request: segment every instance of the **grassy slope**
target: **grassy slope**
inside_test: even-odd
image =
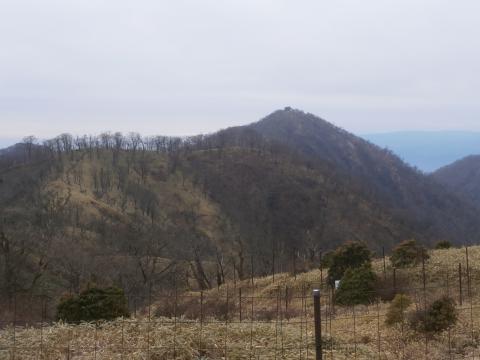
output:
[[[128,153],[121,154],[116,165],[112,165],[112,152],[102,151],[99,156],[76,152],[72,157],[65,155],[62,162],[20,165],[2,171],[0,191],[0,213],[5,225],[3,229],[14,246],[23,246],[22,239],[27,239],[26,246],[29,250],[27,261],[31,264],[21,269],[25,284],[29,284],[33,268],[43,254],[48,256],[49,264],[36,287],[45,287],[53,296],[69,288],[70,273],[81,273],[81,286],[85,286],[92,276],[102,285],[110,284],[122,276],[126,284],[119,284],[127,290],[142,281],[136,268],[135,247],[139,248],[140,256],[147,252],[151,256],[187,258],[191,255],[193,233],[206,240],[208,246],[227,247],[223,234],[224,218],[217,204],[210,200],[204,193],[179,171],[172,174],[167,173],[167,159],[163,154],[147,153],[149,169],[148,175],[142,181],[137,165],[132,162],[123,188],[119,186],[118,170],[128,168]],[[168,246],[157,254],[144,245],[152,235],[159,241],[167,241]],[[142,209],[141,200],[156,200],[154,220]],[[110,175],[111,183],[107,191],[102,191],[99,184],[101,171]],[[135,192],[146,192],[135,199],[131,195]],[[97,187],[94,183],[95,173],[97,177]],[[193,216],[195,224],[188,223]],[[163,267],[158,265],[157,272],[161,271]],[[42,239],[49,238],[48,244]],[[49,228],[52,232],[46,233]]]
[[[227,341],[228,358],[235,359],[249,358],[250,351],[262,358],[313,359],[313,323],[310,290],[319,284],[321,272],[317,270],[294,277],[290,274],[277,274],[274,284],[271,277],[253,279],[255,286],[253,292],[249,281],[230,283],[221,288],[204,293],[205,323],[201,326],[198,320],[179,318],[177,324],[170,318],[152,316],[152,321],[148,322],[147,310],[135,318],[123,319],[99,325],[97,332],[97,358],[116,359],[122,354],[130,359],[140,359],[149,354],[151,359],[172,359],[174,346],[178,359],[197,359],[202,353],[206,359],[224,359],[223,348]],[[466,288],[467,278],[464,272],[464,306],[458,306],[460,318],[456,326],[450,331],[428,339],[411,332],[407,327],[389,328],[384,325],[383,318],[389,303],[381,303],[369,307],[357,307],[355,321],[352,315],[352,309],[335,308],[335,316],[325,324],[324,332],[328,340],[331,336],[333,348],[327,346],[328,354],[332,353],[335,359],[353,359],[367,359],[378,358],[380,345],[380,359],[412,359],[425,357],[425,341],[428,340],[428,359],[465,359],[479,354],[478,327],[480,296],[477,290],[480,277],[480,246],[469,248],[472,291],[471,307]],[[68,347],[72,359],[82,359],[95,353],[95,328],[94,324],[68,325],[57,323],[42,328],[16,328],[15,339],[17,347],[39,347],[30,351],[17,349],[17,355],[23,359],[34,358],[40,345],[47,359],[63,358]],[[458,298],[458,263],[466,264],[465,249],[434,250],[426,266],[427,290],[429,300],[448,292],[452,297]],[[243,287],[243,322],[239,323],[237,303],[227,328],[225,320],[208,317],[208,311],[215,311],[208,304],[225,296],[227,287],[231,301],[236,296],[239,287]],[[412,307],[423,305],[421,267],[405,270],[409,279],[408,287],[418,291],[408,290],[409,295],[416,301]],[[7,327],[0,332],[0,348],[13,345],[13,328]],[[255,313],[263,313],[261,321],[250,323],[249,298],[255,296]],[[383,276],[383,259],[376,259],[373,265],[379,276]],[[285,311],[284,294],[285,285],[291,293],[289,309]],[[166,300],[156,299],[151,309],[153,314]],[[323,298],[324,315],[330,311],[328,300]],[[189,298],[199,299],[200,293],[188,293]],[[0,353],[0,358],[8,358],[8,350]],[[274,309],[272,318],[268,321],[268,310]],[[307,342],[310,346],[308,358],[305,348]],[[472,316],[474,320],[473,334],[470,321]],[[448,342],[449,335],[451,340],[450,356]],[[387,274],[391,270],[387,260]],[[277,317],[276,306],[280,309]]]

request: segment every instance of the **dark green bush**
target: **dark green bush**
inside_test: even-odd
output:
[[[77,296],[70,296],[61,300],[57,308],[57,319],[72,323],[84,321],[86,322],[100,320],[112,320],[119,317],[125,316],[129,316],[128,305],[123,290],[113,287],[103,289],[97,288],[91,288],[84,291]]]
[[[328,281],[331,286],[333,286],[336,280],[341,280],[348,268],[358,268],[367,263],[370,263],[372,254],[366,245],[360,242],[348,242],[335,250],[331,257],[328,275]]]
[[[455,325],[458,319],[458,314],[454,300],[446,296],[445,296],[435,301],[428,307],[426,311],[421,310],[415,311],[410,315],[410,323],[413,328],[419,331],[432,334],[439,333],[446,330]]]
[[[372,303],[377,297],[376,288],[377,277],[373,271],[370,263],[366,263],[360,267],[347,269],[340,283],[339,287],[335,293],[335,302],[340,305],[348,306]]]
[[[422,259],[427,260],[429,259],[429,254],[428,256],[427,250],[424,246],[420,245],[414,240],[406,240],[397,245],[393,250],[391,255],[390,260],[393,266],[399,268],[403,268],[421,263]]]
[[[326,268],[330,268],[332,264],[333,254],[334,256],[334,251],[328,251],[323,254],[320,260],[320,264],[321,268],[325,269]]]
[[[440,241],[435,245],[435,249],[439,250],[444,249],[449,249],[453,246],[452,245],[449,241],[443,240],[445,241]]]
[[[390,326],[397,324],[403,323],[406,318],[406,311],[411,304],[412,303],[411,299],[407,296],[403,294],[397,294],[390,305],[387,311],[386,316],[385,323]]]

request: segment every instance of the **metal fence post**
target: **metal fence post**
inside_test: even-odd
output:
[[[316,360],[322,360],[323,349],[322,348],[322,337],[321,318],[320,295],[320,290],[318,289],[313,290],[314,306],[315,335],[316,355]]]
[[[385,247],[382,247],[383,266],[383,270],[384,280],[388,279],[387,278],[386,271],[386,260],[385,251]]]
[[[458,270],[459,288],[459,303],[461,307],[463,304],[463,299],[462,282],[462,265],[460,262],[458,265]]]

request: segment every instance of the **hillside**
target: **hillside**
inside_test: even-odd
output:
[[[436,360],[459,359],[472,359],[478,354],[480,343],[478,339],[479,291],[466,285],[479,279],[480,247],[469,247],[470,270],[462,273],[464,289],[462,293],[457,270],[459,262],[466,268],[465,248],[431,251],[430,259],[425,266],[425,287],[423,291],[422,265],[396,271],[399,290],[413,301],[407,308],[407,312],[423,311],[425,304],[448,294],[454,300],[458,315],[457,323],[447,330],[426,336],[412,328],[407,317],[400,325],[388,326],[385,321],[391,302],[386,300],[353,307],[333,306],[331,293],[322,281],[322,272],[315,270],[296,276],[286,273],[278,274],[274,280],[271,276],[236,282],[230,281],[218,288],[202,292],[195,291],[177,294],[167,293],[152,298],[148,304],[138,306],[130,299],[131,316],[106,322],[67,324],[60,322],[45,322],[40,326],[18,324],[15,329],[10,323],[0,329],[0,359],[11,357],[12,353],[23,359],[33,359],[43,355],[47,358],[60,358],[68,354],[70,358],[91,357],[114,359],[121,357],[139,359],[147,357],[162,359],[197,359],[201,357],[212,359],[278,358],[282,359],[315,359],[315,352],[312,289],[320,288],[323,294],[321,300],[324,357],[344,360],[356,358],[366,360],[379,357],[386,360],[430,358]],[[377,278],[387,280],[379,285],[392,291],[393,278],[392,268],[387,258],[385,275],[382,259],[375,259],[373,265]]]
[[[316,117],[296,110],[288,109],[276,112],[256,124],[224,130],[211,135],[181,139],[162,137],[141,138],[136,134],[102,134],[97,137],[74,138],[66,133],[39,146],[24,143],[11,148],[0,157],[0,207],[2,246],[0,257],[4,271],[0,279],[0,287],[9,292],[42,290],[57,294],[64,290],[76,292],[87,284],[116,284],[132,295],[159,290],[177,283],[186,288],[211,288],[230,279],[283,271],[299,271],[318,266],[320,254],[348,240],[362,240],[378,252],[408,238],[415,238],[428,245],[444,238],[458,244],[478,240],[479,228],[477,210],[428,178],[407,166],[395,156]]]
[[[367,197],[389,211],[396,220],[406,223],[423,235],[422,240],[427,241],[444,236],[460,244],[467,237],[478,239],[477,210],[448,191],[431,179],[406,164],[390,151],[382,149],[311,114],[288,108],[285,110],[277,111],[251,126],[268,139],[279,141],[300,152],[308,159],[321,160],[331,165],[336,171],[339,177],[354,184]]]
[[[94,280],[101,283],[120,282],[122,287],[133,293],[140,291],[151,282],[159,286],[170,280],[161,271],[171,265],[186,262],[189,270],[181,279],[196,286],[209,287],[215,284],[216,271],[207,261],[216,263],[232,276],[231,265],[235,263],[237,275],[242,277],[249,273],[252,259],[258,275],[291,268],[294,255],[299,268],[318,261],[319,251],[327,250],[349,239],[365,240],[374,248],[384,245],[390,246],[400,239],[422,235],[395,221],[347,183],[334,177],[324,169],[308,167],[305,163],[276,150],[274,154],[264,150],[233,147],[221,150],[193,150],[173,155],[145,151],[135,154],[126,150],[116,154],[109,150],[99,150],[92,154],[79,150],[54,159],[14,165],[2,171],[0,191],[1,213],[5,235],[19,254],[3,278],[3,286],[27,290],[45,283],[76,291],[86,282]],[[165,263],[156,258],[171,259]]]
[[[453,163],[438,170],[432,174],[435,179],[440,182],[451,188],[452,190],[468,199],[472,200],[480,208],[480,155],[475,156],[471,155]]]

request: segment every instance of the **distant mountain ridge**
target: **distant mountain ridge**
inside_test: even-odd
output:
[[[3,149],[12,146],[22,140],[19,139],[3,137],[0,137],[0,149]]]
[[[425,172],[432,172],[440,168],[470,155],[480,154],[480,132],[456,131],[404,131],[402,132],[397,132],[361,135],[363,138],[382,147],[390,149],[400,156],[403,160]]]

